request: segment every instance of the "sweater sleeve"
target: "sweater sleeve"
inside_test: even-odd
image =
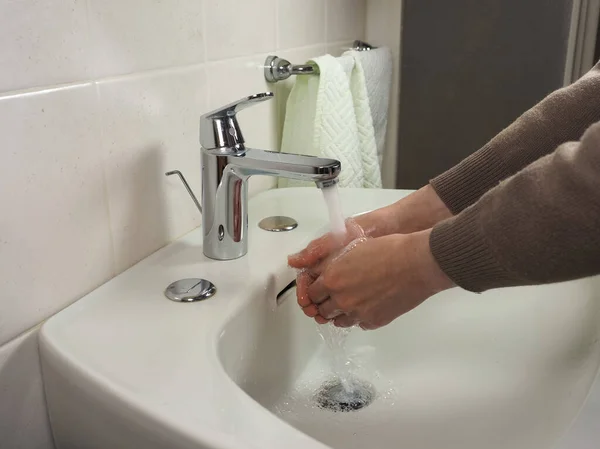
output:
[[[478,151],[451,169],[434,179],[430,183],[438,195],[454,215],[478,200],[482,195],[501,181],[514,174],[541,157],[553,151],[562,143],[579,140],[584,131],[592,124],[600,120],[600,62],[594,68],[578,81],[551,94],[523,115]]]
[[[558,282],[600,274],[600,123],[592,126],[583,136],[581,142],[565,143],[554,152],[540,159],[485,194],[480,200],[457,215],[435,226],[430,236],[430,246],[433,254],[442,269],[457,285],[474,292],[500,287]]]

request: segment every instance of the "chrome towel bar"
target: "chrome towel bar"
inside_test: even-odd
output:
[[[319,75],[319,69],[317,65],[313,63],[310,63],[298,65],[291,64],[288,60],[272,55],[267,57],[264,68],[264,75],[266,80],[271,83],[284,80],[293,75]],[[357,40],[353,42],[352,50],[359,51],[368,51],[376,48],[360,40]]]

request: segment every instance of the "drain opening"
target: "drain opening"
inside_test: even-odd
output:
[[[324,383],[316,394],[315,399],[319,407],[336,412],[347,412],[359,410],[369,405],[375,397],[375,389],[370,383],[356,379],[347,380],[345,384],[338,378],[328,381]]]

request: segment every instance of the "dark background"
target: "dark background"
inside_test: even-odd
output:
[[[566,59],[572,0],[404,0],[403,18],[397,173],[397,188],[419,188],[436,175],[444,171],[478,149],[520,115],[552,91],[562,86]]]

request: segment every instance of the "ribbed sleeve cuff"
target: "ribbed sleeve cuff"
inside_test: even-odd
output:
[[[485,193],[505,179],[515,174],[543,156],[552,152],[560,145],[568,141],[579,140],[584,131],[592,124],[600,119],[600,111],[596,103],[585,100],[597,94],[600,90],[600,76],[596,73],[595,77],[590,77],[585,86],[577,84],[554,93],[522,116],[483,147],[452,168],[430,181],[430,184],[451,212],[456,215],[479,200]],[[595,70],[600,69],[600,63]]]
[[[431,180],[430,184],[450,211],[455,215],[476,202],[480,197],[501,180],[507,177],[511,174],[504,165],[495,156],[494,151],[489,145],[470,156],[457,165]]]
[[[435,259],[444,273],[458,286],[472,292],[482,292],[488,289],[516,285],[520,283],[516,277],[512,275],[500,265],[491,248],[487,245],[485,236],[480,224],[476,208],[470,208],[457,216],[440,223],[434,227],[430,236],[430,248]]]

